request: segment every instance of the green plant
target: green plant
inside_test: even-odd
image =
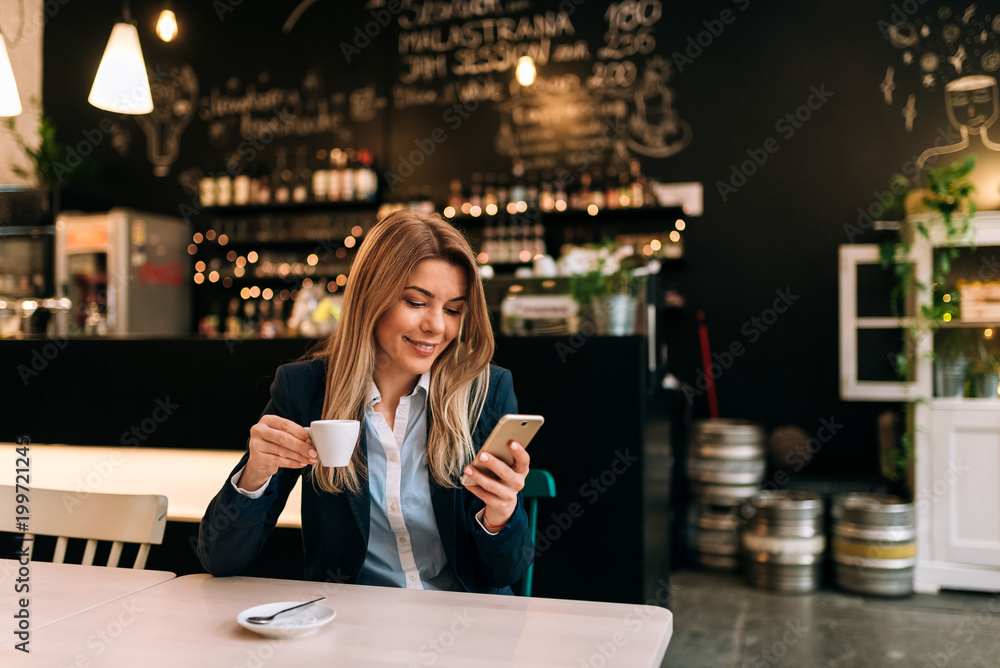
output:
[[[31,104],[40,111],[37,133],[39,140],[37,148],[31,148],[16,128],[14,117],[4,119],[4,125],[11,134],[15,142],[30,162],[33,171],[29,171],[18,165],[12,165],[12,172],[20,178],[28,179],[34,176],[39,184],[57,190],[74,176],[88,172],[93,168],[93,160],[76,156],[77,161],[75,169],[69,168],[70,148],[57,140],[55,127],[51,118],[42,111],[37,98],[31,98]]]
[[[970,361],[971,369],[974,374],[983,375],[990,375],[997,374],[1000,369],[1000,351],[990,351],[982,339],[977,339],[976,345],[972,347]]]
[[[634,258],[634,249],[630,246],[624,246],[611,240],[606,240],[602,243],[574,249],[562,259],[570,274],[570,291],[575,301],[582,304],[589,304],[592,298],[612,294],[635,294],[640,282],[635,272],[641,263]]]
[[[946,286],[952,262],[959,254],[957,245],[968,242],[971,231],[970,221],[977,208],[971,198],[974,188],[968,177],[975,166],[975,156],[969,156],[966,161],[928,170],[924,176],[924,188],[902,190],[898,187],[907,180],[901,175],[895,175],[891,181],[891,192],[902,192],[889,207],[918,197],[920,207],[931,214],[928,219],[912,218],[901,222],[898,235],[880,245],[880,261],[883,268],[892,267],[897,279],[890,298],[894,316],[903,315],[899,311],[899,304],[912,304],[918,291],[931,290],[932,296],[931,303],[922,305],[913,318],[908,333],[906,349],[896,356],[896,367],[901,377],[908,377],[916,342],[923,336],[932,335],[942,324],[958,317],[958,304]],[[933,233],[936,248],[933,253],[931,287],[919,281],[914,276],[914,265],[909,259],[916,233],[930,242]]]
[[[905,350],[895,356],[896,368],[900,378],[912,379],[913,361],[921,337],[934,335],[944,323],[958,317],[958,304],[947,287],[952,262],[959,254],[956,246],[969,243],[971,217],[977,209],[971,198],[974,188],[968,177],[976,165],[974,156],[969,156],[966,160],[926,171],[923,176],[923,188],[911,188],[903,175],[892,176],[890,192],[899,193],[890,207],[904,204],[915,209],[906,213],[929,213],[930,217],[911,217],[901,221],[898,236],[880,245],[881,267],[893,269],[897,280],[890,297],[894,315],[901,316],[899,305],[911,313],[910,323],[906,330]],[[881,466],[883,474],[890,480],[904,479],[913,461],[916,429],[915,401],[907,401],[905,407],[905,428],[897,447],[883,451]],[[934,243],[930,287],[916,279],[910,255],[917,234]],[[935,343],[936,354],[942,359],[962,358],[966,342],[963,331],[957,328],[942,330]],[[917,309],[912,308],[919,291],[931,291],[931,301]]]

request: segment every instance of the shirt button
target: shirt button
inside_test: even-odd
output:
[[[398,542],[402,544],[406,543],[406,538],[402,536],[400,536],[398,540],[400,541]]]
[[[401,408],[399,409],[399,413],[401,416],[405,416],[407,412],[407,409],[405,408]]]
[[[408,575],[410,581],[415,581],[416,577],[416,575],[411,573],[411,574]]]
[[[391,511],[395,511],[397,510],[397,506],[396,503],[391,503],[389,507],[389,508]]]
[[[391,454],[389,457],[389,461],[394,463],[397,461],[397,457],[395,454]]]

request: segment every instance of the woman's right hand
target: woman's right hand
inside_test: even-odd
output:
[[[248,462],[239,481],[238,486],[249,491],[256,491],[280,468],[294,468],[299,469],[318,462],[317,453],[305,428],[290,420],[271,414],[263,416],[250,430]]]

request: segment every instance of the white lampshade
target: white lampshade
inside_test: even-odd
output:
[[[4,38],[0,34],[0,117],[11,117],[21,114],[22,108]]]
[[[99,67],[88,101],[94,106],[107,111],[125,114],[147,114],[154,110],[146,69],[140,46],[137,29],[133,25],[126,23],[118,23],[114,26],[107,46]]]

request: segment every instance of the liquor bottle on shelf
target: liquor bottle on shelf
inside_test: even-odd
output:
[[[228,306],[228,313],[225,322],[225,336],[231,338],[237,338],[240,336],[241,324],[239,315],[240,301],[239,297],[232,297]]]
[[[536,223],[534,226],[534,235],[532,253],[533,256],[542,255],[546,255],[545,230],[544,225],[540,223]]]
[[[243,314],[240,320],[240,335],[244,338],[252,338],[257,336],[258,332],[258,324],[256,302],[251,299],[246,299],[243,304]]]
[[[327,158],[327,151],[324,149],[319,149],[316,153],[316,157],[319,162],[319,166],[312,172],[312,187],[313,199],[318,202],[324,202],[328,200],[329,184],[329,175],[328,171],[325,167]]]
[[[495,238],[496,231],[492,223],[492,219],[488,219],[486,225],[483,229],[483,240],[481,250],[486,256],[486,263],[494,263],[498,262]]]
[[[509,176],[505,173],[500,173],[497,184],[497,194],[498,206],[500,210],[504,210],[510,200],[509,181]]]
[[[603,173],[601,167],[598,165],[593,167],[592,172],[591,193],[592,191],[592,203],[600,209],[606,208],[606,198],[605,194],[606,190],[605,186]]]
[[[232,180],[227,171],[221,171],[215,179],[216,189],[216,204],[220,206],[229,206],[232,202]]]
[[[287,164],[287,149],[284,147],[279,147],[276,152],[276,158],[275,169],[272,175],[272,197],[274,202],[281,204],[287,203],[291,200],[292,186],[292,173]]]
[[[374,157],[370,150],[363,148],[358,151],[358,158],[360,165],[359,184],[358,191],[360,200],[370,203],[376,201],[378,190],[378,178],[376,170],[374,168]]]
[[[520,227],[513,219],[508,226],[507,246],[504,254],[507,262],[515,263],[520,262],[521,243],[523,238],[521,232]]]
[[[343,201],[355,201],[356,197],[355,156],[353,149],[348,148],[342,151],[341,164],[341,172],[342,186],[341,197]]]
[[[269,178],[263,165],[259,162],[254,164],[251,174],[251,204],[269,204],[271,200],[271,192]]]
[[[327,192],[329,201],[337,202],[343,200],[343,177],[342,173],[341,160],[346,157],[339,148],[330,149],[329,158],[328,185]]]
[[[629,175],[628,170],[621,172],[618,174],[619,181],[618,195],[619,205],[624,208],[628,208],[632,206],[631,199],[631,190],[629,180]]]
[[[277,297],[275,297],[270,300],[263,300],[260,305],[259,310],[260,329],[259,334],[261,338],[270,339],[285,337],[285,327],[281,312],[283,309],[283,300]]]
[[[563,211],[567,210],[569,197],[566,190],[564,182],[561,179],[556,182],[554,197],[555,200],[554,205],[556,211]]]
[[[640,164],[637,159],[633,159],[630,164],[629,193],[630,202],[631,206],[636,208],[645,206],[645,177],[641,174]]]
[[[524,224],[521,229],[521,236],[517,259],[521,262],[530,262],[534,256],[534,248],[535,244],[533,236],[534,230],[533,225],[528,224]]]
[[[517,202],[526,201],[527,196],[526,191],[525,179],[525,174],[523,162],[519,159],[513,160],[512,175],[512,185],[510,191],[510,201]]]
[[[199,180],[198,188],[199,200],[202,207],[210,207],[216,205],[216,181],[211,175],[206,175]]]
[[[448,206],[452,207],[455,210],[456,214],[462,210],[462,206],[464,202],[464,198],[462,192],[462,187],[461,180],[457,178],[453,178],[450,182],[449,189]]]
[[[491,215],[496,215],[498,208],[498,198],[496,192],[496,177],[494,173],[490,172],[486,174],[482,205],[484,213]]]
[[[539,208],[544,212],[552,212],[555,208],[555,196],[553,191],[552,174],[550,171],[543,172],[541,188],[539,196]]]
[[[539,201],[539,183],[538,174],[535,172],[528,172],[527,177],[526,196],[525,198],[528,208],[537,208]]]
[[[593,202],[593,194],[591,188],[591,177],[589,172],[584,171],[580,176],[579,199],[578,210],[586,210]]]
[[[232,204],[239,206],[245,206],[250,204],[251,188],[251,179],[248,171],[249,167],[245,163],[241,163],[237,174],[232,178]]]
[[[605,175],[605,207],[610,210],[620,208],[618,185],[618,174],[617,169],[613,166],[609,166]]]
[[[291,193],[293,202],[299,203],[306,202],[309,198],[312,176],[306,162],[306,147],[300,145],[296,152],[296,166],[294,174],[293,188]]]
[[[509,261],[508,230],[506,223],[507,223],[508,216],[499,217],[494,243],[494,253],[490,254],[492,263],[505,263]]]
[[[471,181],[469,201],[470,205],[474,208],[476,207],[483,208],[483,185],[482,181],[483,177],[482,173],[474,172],[471,177]]]

